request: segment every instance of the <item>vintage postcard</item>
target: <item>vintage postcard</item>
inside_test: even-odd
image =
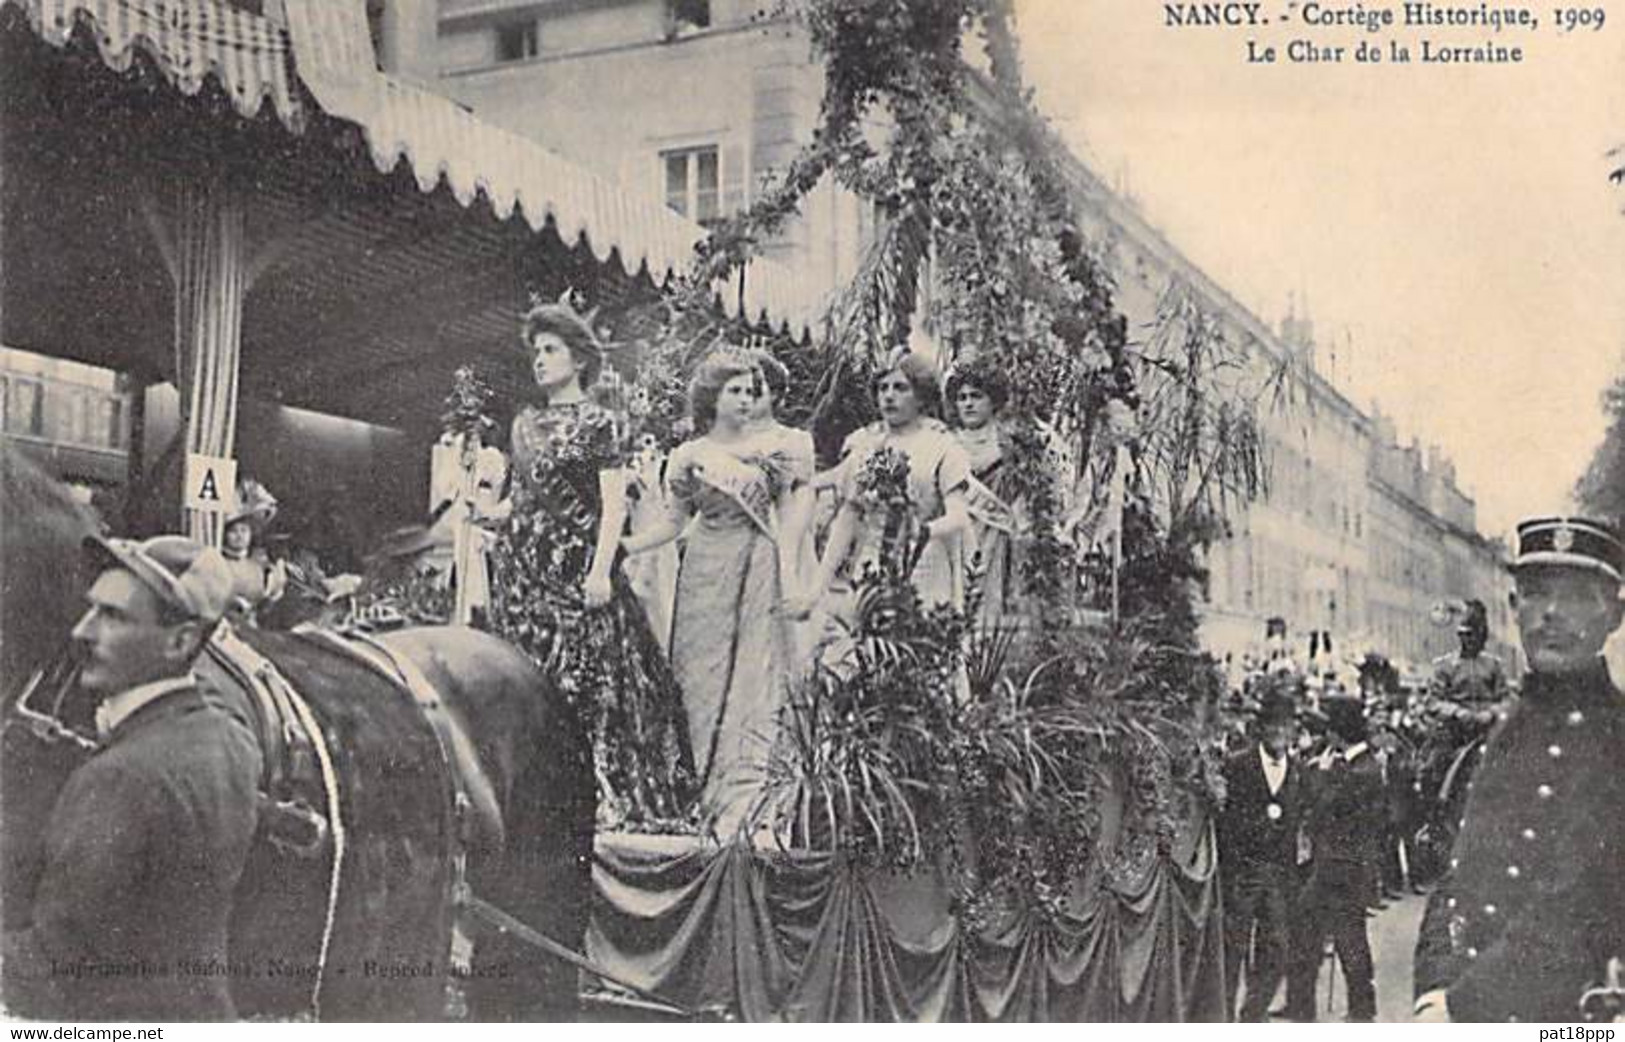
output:
[[[1597,1039],[1625,1014],[1625,902],[1618,894],[1625,790],[1625,600],[1625,10],[1614,3],[1003,0],[0,0],[0,1008],[11,1021],[156,1029],[199,1022],[1533,1022]]]

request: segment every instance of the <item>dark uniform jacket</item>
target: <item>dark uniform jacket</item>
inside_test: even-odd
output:
[[[1434,696],[1477,707],[1492,707],[1504,699],[1508,692],[1504,669],[1498,659],[1484,652],[1467,659],[1458,651],[1435,660],[1430,691]]]
[[[8,961],[21,961],[42,1008],[19,1013],[76,1020],[191,1020],[232,1018],[234,1011],[227,988],[227,925],[234,894],[256,827],[255,803],[262,757],[249,726],[221,706],[206,689],[190,688],[147,703],[118,725],[104,747],[70,776],[55,805],[44,836],[45,862],[28,933],[8,943]]]
[[[1625,898],[1625,702],[1600,663],[1572,680],[1531,674],[1522,697],[1490,737],[1472,785],[1448,876],[1430,899],[1417,944],[1415,974],[1417,994],[1446,988],[1449,1013],[1457,1021],[1574,1021],[1584,986],[1599,979],[1607,956],[1621,953]]]
[[[1374,902],[1379,892],[1378,859],[1386,825],[1386,802],[1379,760],[1368,746],[1351,760],[1341,753],[1334,755],[1327,770],[1315,770],[1309,780],[1310,800],[1305,811],[1304,828],[1310,840],[1312,866],[1309,882],[1311,893],[1322,900],[1338,900],[1363,906]]]
[[[1279,791],[1272,796],[1264,770],[1259,745],[1255,742],[1228,758],[1225,763],[1226,801],[1220,820],[1220,850],[1226,872],[1235,872],[1251,866],[1269,864],[1291,868],[1296,862],[1302,767],[1289,755],[1285,779]],[[1269,809],[1274,804],[1278,816],[1272,816]]]

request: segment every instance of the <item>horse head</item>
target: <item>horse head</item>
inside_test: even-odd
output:
[[[84,607],[83,596],[91,578],[83,565],[81,547],[84,539],[102,528],[93,511],[10,442],[0,441],[0,686],[9,696],[60,648]]]

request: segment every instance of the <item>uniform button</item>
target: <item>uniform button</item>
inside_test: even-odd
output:
[[[1553,744],[1548,747],[1547,752],[1549,756],[1555,759],[1562,757],[1562,749],[1558,744]]]
[[[1494,903],[1484,905],[1484,911],[1487,916],[1494,916],[1497,912],[1497,907]]]
[[[1566,721],[1570,726],[1578,726],[1584,723],[1585,718],[1583,713],[1578,710],[1573,710],[1567,714]]]
[[[1537,787],[1537,793],[1541,799],[1549,799],[1554,795],[1554,791],[1550,785],[1543,784]]]
[[[1521,869],[1516,865],[1508,865],[1506,871],[1507,877],[1515,879],[1521,875]]]
[[[1459,858],[1451,858],[1450,865],[1451,869],[1457,869],[1459,866]]]
[[[1478,950],[1474,947],[1470,947],[1466,950],[1466,954],[1469,959],[1476,959],[1478,955]]]
[[[1446,903],[1448,909],[1455,909],[1458,903],[1456,898],[1453,897],[1448,899]]]
[[[1531,828],[1526,828],[1521,831],[1522,838],[1528,841],[1532,841],[1536,839],[1537,835],[1536,831]]]

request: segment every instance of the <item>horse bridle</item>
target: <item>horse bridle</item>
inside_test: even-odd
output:
[[[100,742],[67,725],[62,719],[61,712],[68,695],[76,686],[81,666],[65,648],[34,672],[18,697],[12,701],[9,716],[0,727],[8,728],[14,724],[26,725],[38,738],[48,743],[66,742],[93,753],[101,748]],[[36,709],[32,703],[38,697],[50,698],[48,709]]]

